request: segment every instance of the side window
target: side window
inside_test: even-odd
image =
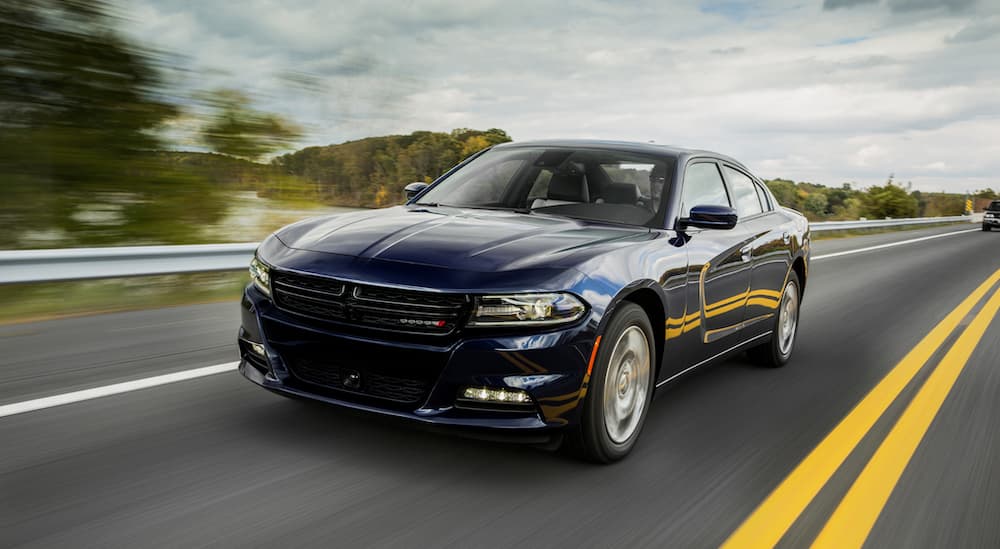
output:
[[[755,181],[755,187],[761,204],[765,212],[773,210],[773,206],[770,202],[767,192],[764,190],[763,185]]]
[[[681,217],[689,217],[691,208],[700,205],[718,205],[727,206],[731,205],[721,174],[716,163],[703,162],[690,165],[686,169],[682,194]]]
[[[726,166],[725,170],[733,192],[737,211],[739,217],[743,218],[762,213],[763,209],[757,188],[752,180],[746,175],[736,170]]]

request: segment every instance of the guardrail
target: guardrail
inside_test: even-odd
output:
[[[258,243],[156,246],[58,249],[0,251],[0,284],[61,281],[219,271],[235,271],[246,269]],[[957,222],[979,222],[981,215],[973,216],[821,222],[810,224],[812,232],[818,232]]]
[[[982,213],[973,215],[932,217],[924,218],[879,219],[873,220],[837,221],[810,223],[811,232],[821,232],[839,230],[848,230],[877,228],[918,225],[965,222],[978,222],[982,220]]]
[[[96,279],[103,278],[222,271],[231,271],[246,269],[258,243],[236,243],[230,244],[151,246],[61,249],[0,251],[0,284]]]

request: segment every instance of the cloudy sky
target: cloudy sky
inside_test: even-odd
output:
[[[128,32],[148,45],[176,55],[194,70],[178,85],[197,88],[234,87],[254,95],[260,107],[285,114],[309,130],[302,145],[326,144],[373,135],[461,127],[505,129],[516,140],[558,137],[588,137],[645,141],[718,150],[742,160],[764,178],[782,177],[833,185],[850,180],[862,186],[883,182],[889,173],[921,190],[962,192],[985,187],[1000,189],[1000,0],[721,0],[650,2],[469,0],[331,2],[298,0],[244,0],[237,2],[166,0],[121,0]]]

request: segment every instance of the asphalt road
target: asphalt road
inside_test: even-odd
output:
[[[558,453],[427,433],[411,425],[271,396],[232,372],[0,418],[0,547],[190,547],[194,546],[455,547],[711,547],[720,545],[936,324],[1000,267],[1000,233],[970,232],[858,253],[835,254],[968,228],[948,227],[816,242],[797,346],[792,362],[781,370],[760,369],[739,358],[697,372],[659,394],[637,448],[627,460],[611,466],[589,466]],[[1000,547],[1000,321],[985,318],[985,331],[971,342],[971,355],[916,448],[872,526],[866,547]],[[235,360],[236,304],[229,303],[106,315],[0,327],[0,405]],[[867,464],[876,462],[922,384],[932,385],[951,345],[970,345],[957,336],[985,306],[979,303],[906,387],[783,535],[778,546],[806,547],[815,539]]]

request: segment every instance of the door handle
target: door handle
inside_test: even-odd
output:
[[[751,259],[751,254],[752,246],[748,245],[740,249],[741,257],[742,262],[749,262]]]

